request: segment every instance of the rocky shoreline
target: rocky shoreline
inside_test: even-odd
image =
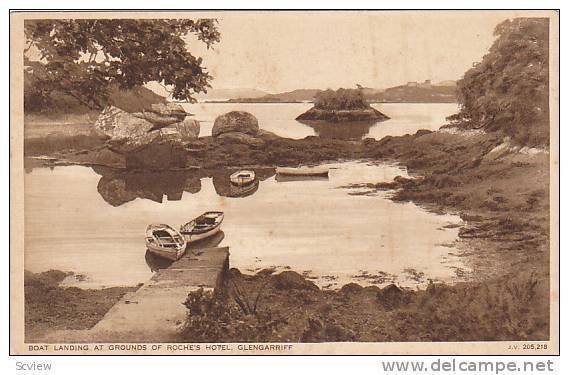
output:
[[[305,311],[309,314],[294,320],[276,330],[283,340],[383,340],[522,339],[540,340],[548,338],[549,278],[549,154],[547,150],[517,146],[499,133],[472,132],[446,128],[436,132],[421,130],[413,135],[349,141],[311,137],[297,140],[279,137],[259,129],[252,119],[245,119],[249,125],[218,126],[214,136],[191,139],[181,143],[163,139],[146,148],[153,162],[151,166],[138,164],[127,155],[116,152],[107,140],[96,134],[25,139],[26,168],[72,164],[93,166],[103,175],[98,188],[111,204],[118,205],[136,197],[108,194],[125,173],[154,170],[171,175],[164,181],[173,181],[172,194],[200,187],[185,178],[178,183],[178,171],[194,171],[208,174],[207,170],[249,167],[271,175],[274,167],[316,164],[328,161],[364,159],[374,162],[395,162],[406,167],[413,179],[397,178],[389,183],[363,185],[360,194],[372,194],[378,190],[389,190],[393,201],[412,201],[434,212],[459,214],[466,223],[460,230],[456,253],[463,257],[473,271],[473,282],[452,286],[436,285],[425,291],[397,290],[397,306],[384,308],[383,289],[346,286],[336,293],[313,288],[292,297],[288,289],[276,290],[263,309],[269,315],[282,320],[276,310]],[[243,292],[254,295],[267,275],[245,276],[233,270]],[[486,321],[480,306],[489,311],[495,308],[484,301],[499,297],[498,306],[507,316]],[[267,319],[249,315],[246,320],[250,331]],[[470,317],[458,327],[453,316]],[[498,327],[505,319],[509,319],[516,327]],[[175,168],[163,168],[164,163],[172,165],[170,154],[175,156]],[[399,324],[400,320],[417,329],[406,330]],[[231,333],[218,341],[232,340]],[[304,299],[306,306],[299,308],[298,301]],[[373,317],[360,313],[374,310]],[[426,304],[432,306],[431,310],[420,309]],[[195,329],[189,320],[188,332]],[[254,342],[261,336],[250,336]],[[243,120],[238,113],[232,117]],[[225,301],[226,308],[234,303]],[[168,151],[163,153],[156,145]],[[525,310],[519,306],[532,306]]]
[[[334,123],[339,123],[339,127],[344,122],[367,121],[376,121],[376,122],[388,120],[390,118],[374,108],[370,106],[369,108],[348,110],[325,110],[316,108],[312,108],[297,117],[296,120],[301,121],[324,121]]]

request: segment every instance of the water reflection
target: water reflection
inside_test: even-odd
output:
[[[105,201],[112,206],[116,207],[139,198],[153,201],[158,203],[162,203],[165,195],[168,201],[180,201],[184,192],[195,194],[201,190],[201,178],[211,178],[216,192],[219,196],[235,198],[250,196],[259,190],[259,182],[275,175],[275,168],[264,168],[254,169],[256,176],[254,183],[244,186],[236,186],[231,184],[229,176],[238,170],[234,169],[206,170],[200,169],[185,171],[130,171],[120,170],[104,167],[93,167],[94,171],[101,176],[97,186],[97,191]]]
[[[145,259],[144,231],[148,224],[154,222],[168,223],[176,227],[208,210],[223,210],[227,216],[222,226],[225,236],[219,246],[231,246],[231,266],[245,271],[271,267],[289,267],[298,272],[308,272],[320,286],[328,285],[333,275],[338,286],[353,281],[362,282],[357,276],[364,271],[372,275],[383,274],[398,275],[398,283],[404,286],[417,284],[406,276],[406,268],[424,272],[426,278],[448,281],[456,277],[455,267],[464,268],[463,258],[451,254],[456,250],[448,248],[457,238],[458,228],[447,225],[461,223],[460,217],[435,215],[410,203],[400,204],[387,199],[384,191],[373,197],[350,192],[359,192],[361,188],[341,189],[337,187],[392,181],[397,176],[408,177],[404,169],[394,165],[352,161],[325,165],[330,171],[328,181],[300,181],[281,183],[272,178],[262,179],[274,174],[274,170],[256,170],[259,180],[258,190],[248,198],[219,197],[213,184],[214,171],[187,171],[139,174],[96,168],[98,174],[89,167],[75,166],[55,167],[53,171],[40,167],[25,176],[25,245],[24,260],[26,269],[35,272],[57,269],[87,275],[87,280],[76,284],[82,287],[102,287],[132,285],[148,280],[152,275],[151,269],[164,266]],[[198,192],[194,194],[184,193],[181,200],[159,203],[143,198],[115,208],[109,203],[109,199],[116,205],[135,197],[148,197],[158,200],[168,191],[171,199],[185,189]],[[121,187],[119,193],[111,192],[114,185]],[[228,176],[232,171],[220,171],[221,175]],[[99,190],[105,192],[106,201],[101,198]],[[197,187],[191,181],[201,181]]]
[[[237,198],[241,198],[250,196],[257,192],[260,184],[259,181],[263,181],[275,175],[275,168],[261,168],[257,169],[253,169],[255,173],[255,180],[251,183],[246,185],[238,186],[230,182],[230,175],[234,173],[239,169],[225,169],[208,171],[208,174],[212,176],[213,184],[216,192],[219,196]]]
[[[307,176],[297,175],[299,176],[291,175],[286,175],[278,174],[275,179],[278,182],[284,182],[305,181],[326,181],[330,178],[327,176]]]
[[[297,120],[297,121],[314,129],[316,135],[321,138],[330,139],[353,140],[360,140],[366,136],[369,132],[371,127],[380,122],[376,120],[370,121],[365,121],[347,122],[337,123],[318,121]]]
[[[162,204],[164,194],[171,201],[176,201],[181,200],[184,191],[194,194],[201,190],[201,185],[200,176],[192,172],[180,171],[138,172],[130,172],[102,167],[93,167],[93,171],[102,176],[97,186],[97,190],[103,199],[111,205],[116,207],[139,198],[151,200]]]

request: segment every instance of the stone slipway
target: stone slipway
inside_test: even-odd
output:
[[[177,342],[177,335],[185,320],[187,309],[183,304],[189,292],[201,288],[212,290],[220,286],[229,263],[229,247],[215,247],[201,249],[187,252],[185,256],[167,268],[158,271],[151,279],[135,292],[128,293],[108,311],[106,315],[91,330],[71,330],[59,331],[49,337],[47,342]]]

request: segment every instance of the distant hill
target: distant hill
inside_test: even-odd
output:
[[[259,99],[271,100],[271,99],[275,100],[279,100],[284,102],[299,101],[312,101],[316,93],[322,90],[316,89],[298,89],[292,91],[274,94],[269,94],[262,97]]]
[[[456,102],[456,82],[452,81],[447,81],[437,84],[433,84],[428,80],[422,83],[414,82],[409,82],[405,85],[388,88],[382,92],[366,96],[369,101],[376,102],[407,102],[430,103],[449,103]]]
[[[60,114],[84,114],[96,111],[83,105],[74,98],[65,94],[55,92],[51,94],[49,104],[37,100],[30,85],[25,82],[24,89],[24,110],[27,115],[32,113],[53,115]],[[132,89],[124,91],[114,87],[111,91],[108,103],[129,112],[138,112],[150,107],[152,103],[161,103],[166,102],[165,98],[157,94],[151,90],[141,86],[137,86]]]
[[[208,100],[225,100],[243,98],[258,98],[267,95],[268,93],[264,91],[256,89],[246,88],[227,89],[219,88],[209,88],[207,94],[201,93],[195,96],[199,101]]]
[[[219,102],[242,103],[295,103],[307,101],[312,101],[316,93],[322,91],[318,89],[298,89],[292,91],[274,94],[266,94],[262,96],[258,97],[243,97],[233,98],[226,100],[206,100],[212,102]]]
[[[151,90],[144,87],[139,86],[127,91],[125,91],[116,89],[111,92],[109,103],[128,112],[140,112],[144,109],[150,108],[150,105],[156,103],[166,103],[166,98],[155,93]]]
[[[364,97],[370,102],[408,102],[441,103],[449,103],[456,102],[456,81],[445,81],[433,84],[428,80],[420,83],[416,82],[408,82],[407,84],[385,89],[377,89],[357,86],[363,93]],[[256,103],[277,103],[296,102],[313,101],[315,95],[324,90],[314,89],[298,89],[292,91],[273,94],[268,94],[258,97],[242,96],[235,98],[230,98],[229,102]]]

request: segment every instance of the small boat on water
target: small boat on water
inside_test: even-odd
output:
[[[182,257],[185,252],[187,243],[183,236],[173,228],[165,224],[150,224],[146,230],[146,245],[148,250],[153,254],[172,260],[176,260]]]
[[[194,242],[207,238],[214,235],[219,232],[224,216],[224,212],[214,211],[209,211],[188,222],[180,227],[180,232],[186,241],[187,243]]]
[[[326,167],[322,167],[318,166],[316,167],[312,167],[304,166],[306,167],[292,168],[277,167],[276,171],[277,175],[288,176],[314,176],[327,177],[330,170]]]
[[[250,184],[254,182],[255,180],[255,172],[250,170],[241,170],[231,174],[230,179],[231,183],[238,186],[242,186]]]

